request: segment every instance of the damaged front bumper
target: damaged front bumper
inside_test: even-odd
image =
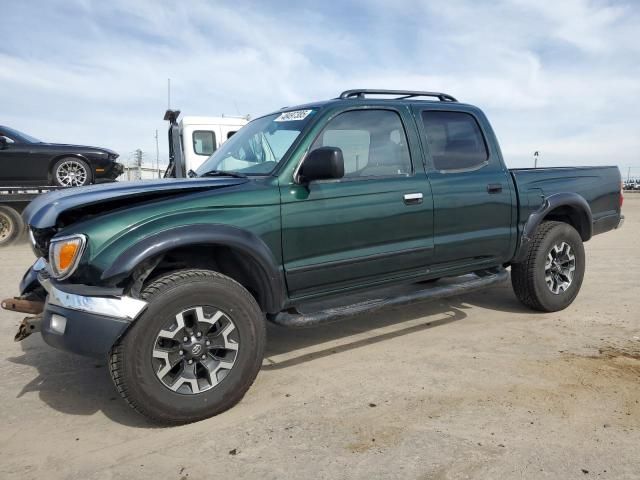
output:
[[[107,355],[115,343],[147,306],[147,302],[127,296],[101,295],[84,295],[63,291],[64,287],[51,280],[48,274],[46,261],[39,259],[24,276],[27,282],[23,281],[20,288],[33,288],[33,279],[37,278],[38,282],[46,292],[46,299],[43,305],[41,314],[33,318],[39,320],[39,328],[45,342],[54,347],[89,356],[100,357]],[[16,336],[17,341],[27,337],[33,328],[22,327]],[[11,304],[12,300],[5,300],[3,306]],[[28,335],[20,335],[21,331]],[[6,309],[20,311],[12,308]],[[21,294],[25,294],[24,289]]]

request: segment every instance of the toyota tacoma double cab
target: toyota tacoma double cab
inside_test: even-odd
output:
[[[253,383],[263,361],[266,321],[292,326],[314,325],[378,308],[459,293],[491,285],[510,277],[516,296],[531,309],[548,313],[564,309],[576,299],[585,271],[584,241],[622,225],[621,175],[617,167],[507,169],[491,125],[481,110],[440,92],[381,90],[350,90],[331,100],[287,108],[251,121],[226,142],[187,179],[97,185],[47,193],[35,199],[23,213],[37,259],[21,281],[19,296],[2,301],[4,309],[34,314],[22,321],[17,340],[39,330],[47,344],[79,354],[107,359],[115,387],[134,409],[158,422],[172,424],[191,422],[218,414],[237,403]]]

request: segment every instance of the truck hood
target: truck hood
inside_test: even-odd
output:
[[[23,218],[28,225],[38,229],[44,229],[56,226],[61,215],[67,217],[64,223],[70,223],[80,217],[104,213],[126,205],[129,206],[136,203],[206,190],[225,188],[248,182],[247,178],[221,178],[170,179],[103,184],[84,187],[76,187],[58,190],[41,195],[32,201],[23,212]]]

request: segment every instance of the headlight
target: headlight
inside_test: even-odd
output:
[[[58,279],[63,279],[69,277],[76,268],[84,250],[86,243],[86,236],[79,234],[69,236],[51,239],[49,250],[49,260],[52,270],[53,276]]]

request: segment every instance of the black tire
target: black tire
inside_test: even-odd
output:
[[[0,247],[8,246],[12,244],[21,237],[25,229],[25,225],[21,216],[15,209],[7,206],[0,206]]]
[[[94,180],[90,166],[85,160],[74,157],[64,157],[55,162],[52,168],[51,173],[52,181],[56,186],[65,187],[83,186],[92,184]],[[84,177],[75,180],[70,178],[67,182],[61,179],[61,169],[67,165],[73,165],[84,170]]]
[[[264,315],[252,295],[234,280],[219,273],[207,270],[180,270],[157,278],[143,289],[140,297],[150,303],[148,307],[112,350],[110,362],[110,370],[113,381],[118,391],[135,410],[157,422],[165,424],[182,424],[201,420],[218,414],[230,408],[240,401],[255,379],[262,363],[266,338]],[[158,378],[152,362],[153,352],[156,347],[157,335],[180,311],[199,305],[208,305],[226,313],[235,325],[238,347],[233,366],[218,384],[203,392],[186,394],[174,392]]]
[[[511,265],[511,282],[516,295],[523,304],[535,310],[546,312],[552,312],[564,309],[572,303],[578,294],[583,280],[585,269],[585,256],[583,242],[578,232],[570,225],[562,222],[552,221],[545,221],[538,228],[532,241],[529,245],[526,257],[523,262]],[[565,290],[554,293],[551,286],[547,284],[545,266],[547,262],[547,257],[554,247],[564,243],[568,244],[575,259],[573,264],[575,269],[570,284]]]

